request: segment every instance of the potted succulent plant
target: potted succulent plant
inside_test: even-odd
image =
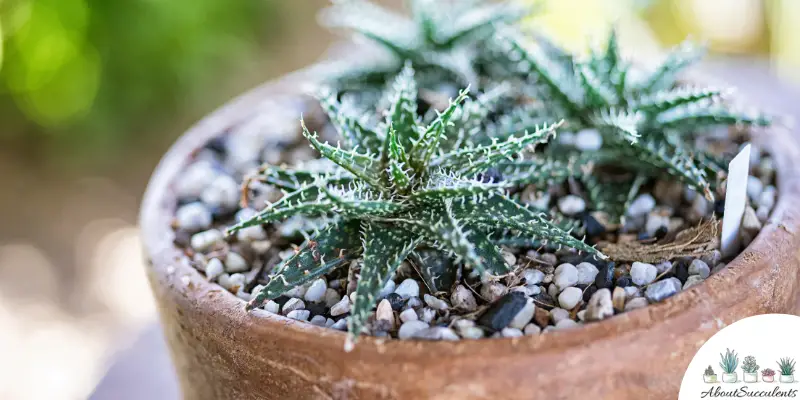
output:
[[[760,235],[738,258],[720,259],[717,217],[724,212],[725,161],[770,121],[761,114],[740,112],[721,90],[690,87],[675,78],[697,55],[683,45],[656,69],[642,69],[623,60],[613,31],[604,49],[583,60],[540,38],[500,24],[522,18],[525,8],[493,3],[449,3],[415,0],[412,20],[400,19],[364,2],[343,2],[326,17],[333,24],[350,26],[390,50],[387,64],[331,69],[328,63],[291,76],[235,101],[189,131],[160,163],[145,196],[141,219],[151,281],[186,398],[468,398],[553,396],[572,397],[589,390],[619,399],[674,394],[678,380],[617,388],[612,376],[637,370],[644,354],[648,369],[678,376],[700,344],[726,323],[755,313],[795,311],[792,227],[779,229],[777,220],[790,225],[794,217],[788,205],[798,186],[783,183],[796,172],[791,161],[800,151],[782,131],[762,131],[764,152],[756,151],[745,230],[752,240],[763,223]],[[572,369],[579,359],[591,381],[564,388],[552,378]],[[678,338],[669,356],[656,352],[665,335]],[[316,99],[300,93],[310,82],[319,87]],[[754,291],[745,282],[758,280],[767,289]],[[617,354],[619,346],[637,350],[629,356]]]
[[[758,371],[759,367],[754,356],[746,356],[742,364],[743,376],[744,382],[749,383],[754,383],[758,382]]]
[[[770,383],[774,382],[775,372],[775,371],[769,368],[767,368],[761,371],[762,375],[762,381],[765,382]]]
[[[705,370],[704,372],[703,379],[705,383],[716,383],[718,382],[718,378],[715,372],[711,366],[709,365]]]
[[[722,377],[722,381],[726,383],[734,383],[738,381],[738,376],[736,372],[739,362],[739,358],[735,351],[731,350],[727,348],[724,354],[720,354],[721,359],[719,364],[723,372]]]
[[[794,382],[795,360],[791,358],[781,358],[778,362],[779,369],[780,373],[779,381],[782,383],[790,383]]]

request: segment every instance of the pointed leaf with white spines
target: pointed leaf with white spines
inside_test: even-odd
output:
[[[656,92],[645,96],[632,102],[629,106],[634,110],[642,112],[658,114],[678,107],[701,101],[713,102],[723,96],[727,92],[723,90],[712,88],[681,87],[675,89]]]
[[[311,134],[301,119],[301,125],[303,130],[303,134],[313,147],[325,157],[366,182],[375,188],[382,188],[381,179],[382,173],[379,160],[370,155],[358,152],[354,150],[345,150],[319,141],[316,133]]]
[[[345,217],[361,218],[376,217],[391,215],[401,211],[406,208],[403,203],[384,198],[379,192],[372,192],[365,188],[354,185],[353,187],[349,188],[338,186],[331,187],[323,186],[319,189],[324,193],[326,198],[331,201],[332,212]]]
[[[354,118],[345,114],[336,98],[336,94],[325,88],[319,91],[317,97],[323,110],[326,112],[331,123],[337,131],[346,141],[350,149],[361,148],[369,152],[376,153],[380,151],[382,141],[380,137],[374,130],[367,127],[361,122]]]
[[[400,143],[404,146],[404,149],[410,149],[413,142],[418,141],[417,123],[418,119],[417,110],[417,86],[414,77],[414,70],[410,62],[407,62],[400,74],[396,77],[392,86],[390,98],[390,108],[387,114],[387,124],[395,131]]]
[[[431,172],[423,186],[417,187],[412,194],[407,197],[406,201],[410,204],[417,206],[434,203],[435,204],[444,199],[453,199],[463,197],[469,197],[497,192],[508,186],[505,182],[490,183],[464,177],[464,176],[439,170]]]
[[[428,167],[430,160],[433,155],[439,148],[439,144],[453,116],[466,98],[469,92],[469,88],[459,91],[459,95],[455,99],[451,100],[448,107],[442,112],[438,114],[438,116],[425,130],[418,141],[414,143],[411,153],[411,162],[415,170],[418,174]]]
[[[269,205],[251,218],[240,222],[228,228],[226,233],[229,235],[233,234],[240,230],[248,227],[260,225],[285,219],[296,215],[311,216],[317,216],[322,215],[330,211],[331,204],[322,193],[319,186],[314,185],[310,185],[293,192],[287,194],[276,202]]]
[[[397,227],[377,222],[366,222],[362,224],[363,252],[363,261],[355,293],[355,299],[348,322],[349,339],[352,343],[361,332],[377,299],[378,294],[390,278],[392,274],[406,258],[410,252],[414,250],[419,242],[419,238],[410,232]]]
[[[639,86],[641,92],[651,92],[670,88],[674,85],[678,75],[682,70],[700,60],[706,54],[706,49],[697,45],[690,41],[685,41],[670,51],[666,58]]]
[[[533,185],[537,187],[544,187],[565,182],[569,179],[584,175],[584,171],[581,169],[582,165],[577,160],[566,162],[549,158],[539,157],[535,157],[531,159],[527,159],[501,162],[492,167],[502,176],[502,182],[514,186],[529,185]]]
[[[595,72],[587,65],[582,63],[576,66],[576,70],[580,78],[582,87],[586,94],[587,100],[592,107],[608,107],[616,105],[618,101],[617,95],[612,87],[608,87],[604,81],[599,78]]]
[[[248,310],[261,306],[267,300],[276,298],[293,288],[311,281],[352,259],[360,253],[359,226],[357,221],[343,221],[330,225],[303,244],[294,255],[285,260],[275,267],[270,275],[270,280],[260,292],[256,294],[247,305]]]
[[[697,128],[721,125],[738,125],[769,126],[771,123],[771,118],[756,111],[749,112],[741,111],[719,104],[711,106],[705,106],[691,103],[681,106],[672,108],[656,116],[656,122],[663,127],[690,127]]]
[[[412,171],[407,167],[409,163],[406,153],[394,129],[390,125],[384,148],[388,164],[387,169],[387,178],[390,184],[398,191],[402,193],[406,192],[412,184]]]

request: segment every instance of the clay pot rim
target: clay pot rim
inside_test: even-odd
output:
[[[606,337],[645,331],[655,324],[681,332],[677,319],[701,316],[708,324],[717,324],[720,329],[725,324],[713,312],[714,308],[736,301],[722,295],[732,291],[752,290],[752,284],[746,278],[768,273],[762,266],[770,266],[794,256],[791,247],[796,240],[793,236],[800,227],[790,205],[800,202],[800,164],[794,165],[791,160],[800,158],[800,148],[786,129],[772,128],[753,140],[769,150],[776,162],[777,184],[779,197],[769,219],[753,242],[722,270],[695,286],[658,303],[576,328],[523,337],[431,342],[360,337],[354,350],[356,354],[378,353],[386,357],[476,356],[502,357],[523,351],[545,353],[585,346],[589,340],[598,343]],[[231,101],[203,119],[181,136],[162,158],[151,179],[144,197],[140,217],[141,233],[151,281],[166,286],[176,302],[183,302],[203,313],[214,314],[224,326],[257,330],[267,334],[303,341],[317,342],[334,352],[343,350],[346,333],[297,321],[259,309],[249,313],[244,310],[244,301],[215,284],[207,282],[203,275],[187,263],[182,253],[173,243],[174,234],[170,225],[177,201],[169,186],[194,152],[209,140],[258,110],[254,106],[266,100],[278,103],[310,100],[297,92],[324,66],[318,65],[290,75],[280,81],[260,86]],[[753,291],[765,305],[776,300],[763,291]]]

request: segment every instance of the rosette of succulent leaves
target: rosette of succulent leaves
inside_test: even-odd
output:
[[[421,88],[439,88],[449,85],[455,92],[460,87],[469,86],[477,90],[492,73],[493,56],[485,44],[494,37],[498,24],[512,24],[531,14],[540,6],[515,2],[489,2],[482,0],[409,0],[410,17],[396,13],[365,0],[337,1],[322,13],[322,22],[330,28],[347,28],[385,50],[372,63],[348,64],[343,68],[331,70],[331,83],[338,91],[357,90],[361,92],[368,91],[374,94],[383,91],[385,84],[400,72],[405,62],[411,61],[417,71],[417,81]]]
[[[646,178],[670,176],[713,199],[713,190],[723,177],[730,154],[713,154],[696,148],[695,141],[698,136],[720,126],[768,126],[771,118],[757,112],[738,108],[724,98],[729,90],[681,84],[678,80],[679,74],[702,57],[703,49],[689,42],[679,45],[668,54],[662,63],[649,70],[643,70],[621,58],[616,32],[612,29],[603,51],[593,49],[587,57],[580,58],[560,48],[541,35],[536,38],[537,45],[531,44],[531,38],[509,27],[497,35],[493,45],[506,55],[504,61],[509,78],[522,80],[531,100],[523,106],[507,112],[506,116],[522,126],[556,118],[566,120],[562,131],[598,130],[603,143],[592,151],[577,151],[575,147],[554,142],[549,144],[543,153],[552,160],[569,160],[575,165],[591,166],[594,172],[580,177],[593,209],[607,212],[610,218],[618,221]],[[612,167],[623,174],[602,174],[603,167]]]
[[[466,89],[427,122],[417,114],[417,90],[412,67],[408,64],[393,83],[391,107],[386,112],[384,121],[376,126],[367,126],[340,111],[335,95],[323,94],[320,101],[345,142],[343,147],[323,143],[302,124],[306,140],[333,166],[325,172],[312,172],[265,165],[254,178],[287,191],[280,200],[269,205],[258,214],[229,228],[229,234],[246,227],[280,221],[293,216],[314,217],[327,216],[332,220],[325,228],[315,233],[300,246],[294,255],[275,266],[266,285],[248,304],[248,310],[345,264],[360,270],[348,330],[353,337],[361,333],[381,290],[401,263],[417,249],[425,246],[448,254],[453,263],[442,263],[455,269],[458,264],[478,274],[502,275],[510,272],[494,241],[501,238],[535,238],[550,245],[563,246],[605,257],[594,248],[577,239],[542,212],[523,205],[509,197],[506,189],[519,183],[535,181],[545,185],[569,172],[558,166],[534,165],[521,155],[554,136],[558,123],[527,132],[512,132],[480,141],[477,134],[469,140],[457,133],[484,124],[492,99],[486,97],[470,98]],[[498,169],[518,171],[517,175],[507,174],[502,182],[493,180],[489,171]],[[438,275],[452,272],[424,270],[425,282],[435,281]]]

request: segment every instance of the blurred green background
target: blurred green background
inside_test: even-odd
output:
[[[317,25],[316,13],[328,0],[0,0],[0,269],[0,399],[85,398],[103,381],[96,398],[170,398],[175,395],[168,364],[158,341],[138,352],[141,356],[156,348],[161,358],[144,356],[135,364],[108,371],[122,357],[117,353],[140,342],[136,341],[157,318],[144,277],[136,221],[141,194],[157,161],[181,132],[228,99],[256,85],[318,60],[332,42],[345,36],[330,33]],[[688,36],[706,41],[725,69],[734,58],[766,75],[777,74],[780,87],[800,80],[800,0],[550,0],[546,13],[527,21],[530,26],[542,28],[571,49],[581,50],[605,35],[611,24],[617,25],[629,54],[645,57]],[[131,389],[156,388],[146,397]],[[401,0],[383,0],[383,4],[399,8]]]

